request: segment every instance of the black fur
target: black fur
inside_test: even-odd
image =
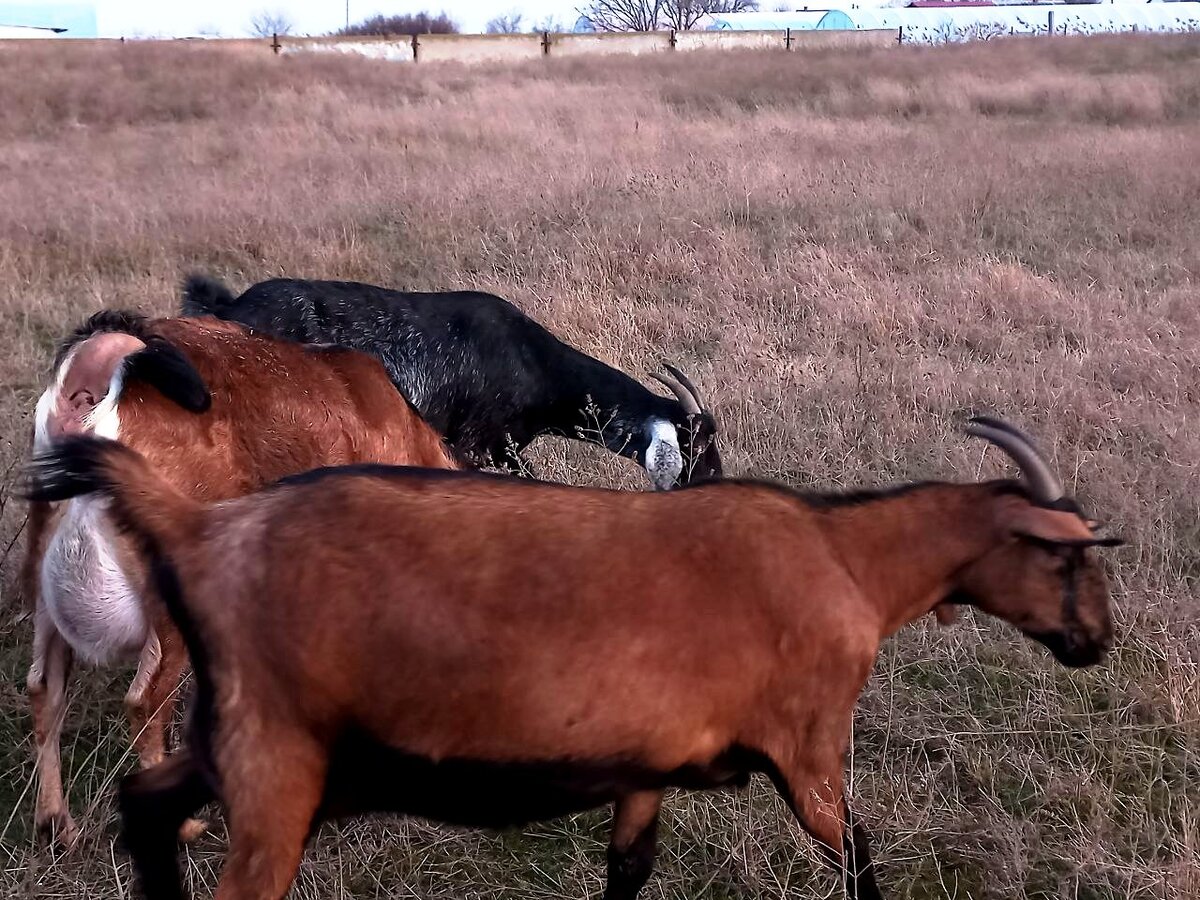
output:
[[[130,355],[124,362],[126,381],[141,381],[154,387],[168,399],[190,412],[203,413],[211,407],[211,396],[207,386],[198,372],[178,348],[158,337],[150,337],[145,348]]]
[[[216,279],[200,274],[191,274],[185,280],[183,286],[183,301],[180,313],[185,316],[212,315],[222,319],[221,311],[235,303],[236,297],[229,288]]]
[[[401,292],[354,282],[275,279],[256,284],[236,299],[226,287],[206,276],[192,275],[184,281],[182,309],[185,315],[213,315],[274,336],[309,343],[337,344],[372,354],[381,360],[394,384],[425,419],[465,456],[477,463],[519,468],[519,452],[541,433],[599,442],[610,450],[645,464],[650,420],[663,419],[675,425],[684,457],[683,481],[722,474],[715,443],[705,451],[716,426],[710,415],[687,416],[678,400],[657,395],[623,373],[566,345],[507,301],[495,295],[471,291],[432,293]],[[693,431],[699,431],[697,452],[692,453]]]
[[[114,448],[120,448],[120,452],[133,453],[117,442],[88,435],[74,435],[57,440],[51,449],[36,454],[26,466],[20,493],[26,500],[56,502],[99,491],[107,493],[114,487],[108,472],[108,461]]]
[[[602,806],[632,792],[677,787],[692,790],[745,788],[754,772],[775,772],[773,763],[761,753],[734,744],[705,764],[693,764],[670,770],[659,770],[621,759],[591,759],[506,761],[454,758],[433,759],[388,745],[359,732],[348,732],[340,737],[331,757],[324,798],[316,820],[382,812],[399,812],[459,826],[508,828]]]
[[[159,766],[131,774],[122,779],[118,792],[118,803],[121,815],[121,840],[131,857],[144,896],[153,900],[186,900],[188,895],[184,887],[177,855],[178,831],[183,822],[216,796],[210,784],[187,750],[181,750]]]
[[[682,491],[695,491],[707,486],[720,488],[747,487],[772,491],[817,510],[835,509],[884,501],[947,483],[934,481],[918,482],[880,489],[822,493],[803,491],[778,482],[749,478],[730,478],[694,482],[678,489]],[[489,481],[509,481],[504,476],[492,473],[464,470],[446,470],[409,466],[372,463],[360,463],[348,465],[323,467],[283,477],[271,486],[278,486],[318,484],[330,479],[363,477],[367,478],[400,479],[420,483],[466,480]],[[990,483],[996,493],[1028,496],[1026,488],[1018,482],[1002,480]],[[561,483],[529,478],[519,482],[527,489],[538,487],[565,488]],[[606,490],[601,487],[588,490]]]
[[[603,900],[635,900],[652,873],[657,845],[658,816],[637,835],[628,848],[620,849],[610,845],[607,852],[607,873],[608,877]]]

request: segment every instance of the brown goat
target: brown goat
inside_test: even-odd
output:
[[[58,351],[54,381],[38,403],[33,444],[40,448],[63,436],[91,432],[118,439],[141,452],[175,488],[198,500],[215,501],[243,495],[283,476],[323,465],[375,461],[445,467],[453,465],[441,440],[394,390],[382,366],[370,356],[350,351],[308,347],[252,335],[238,325],[211,320],[151,319],[109,310],[90,318]],[[27,682],[32,704],[39,781],[35,813],[35,825],[70,846],[78,834],[63,796],[59,748],[67,677],[75,655],[95,664],[138,654],[138,670],[125,699],[135,748],[144,767],[161,761],[176,692],[188,656],[162,607],[143,605],[144,565],[110,525],[103,504],[84,499],[64,504],[32,503],[23,576],[24,598],[35,610],[34,652]]]
[[[698,789],[745,783],[752,772],[767,772],[801,823],[844,872],[851,897],[879,898],[865,836],[857,823],[848,828],[842,774],[855,704],[884,638],[942,604],[970,604],[1014,624],[1071,667],[1096,663],[1112,643],[1106,576],[1088,548],[1118,542],[1097,537],[1024,436],[1001,423],[979,420],[970,427],[1017,458],[1029,483],[930,484],[848,496],[808,496],[761,483],[716,482],[662,494],[636,494],[513,481],[486,475],[365,466],[306,473],[239,500],[209,508],[182,494],[127,447],[79,437],[39,458],[29,472],[32,495],[55,500],[98,491],[149,561],[157,589],[189,646],[198,679],[187,749],[157,768],[130,776],[120,788],[125,839],[147,895],[155,899],[184,897],[174,852],[177,825],[211,797],[219,797],[228,813],[230,850],[217,898],[280,898],[289,888],[309,836],[322,819],[386,808],[467,825],[505,826],[615,803],[606,899],[634,898],[651,871],[660,801],[668,786]]]

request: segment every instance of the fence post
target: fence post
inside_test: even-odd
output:
[[[418,34],[412,34],[411,40],[413,59],[414,63],[419,61],[419,51],[420,43]]]
[[[273,33],[271,47],[275,55],[279,54],[281,47],[277,33]]]
[[[1053,36],[1055,29],[1054,20],[1055,18],[1053,9],[1048,12],[1048,36]]]
[[[550,55],[550,47],[551,45],[549,31],[543,31],[541,41],[542,51],[544,56]]]
[[[785,31],[785,49],[790,51],[792,44],[791,28],[787,28]]]
[[[672,51],[676,49],[676,30],[672,28],[669,35],[669,47]]]
[[[904,31],[903,26],[899,26],[897,30],[898,31],[897,42],[898,45],[902,45],[904,41]]]

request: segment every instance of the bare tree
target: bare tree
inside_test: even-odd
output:
[[[489,34],[513,34],[520,33],[526,30],[523,14],[515,10],[497,16],[486,22],[485,31]]]
[[[580,9],[581,14],[587,17],[597,31],[653,31],[659,28],[664,4],[664,0],[593,0],[588,6]]]
[[[252,33],[259,37],[270,37],[274,35],[288,35],[294,30],[294,23],[284,10],[276,10],[261,10],[252,16],[250,26]]]
[[[540,33],[544,32],[555,33],[565,33],[570,31],[570,28],[562,19],[552,14],[547,16],[532,25],[529,30],[534,33]]]
[[[592,0],[590,5],[581,9],[581,13],[589,18],[597,30],[608,31],[651,31],[663,28],[671,28],[677,30],[690,30],[704,15],[756,10],[758,6],[757,0]]]

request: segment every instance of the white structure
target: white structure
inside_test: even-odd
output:
[[[831,10],[816,25],[819,30],[903,30],[903,43],[937,43],[982,39],[1012,34],[1047,34],[1052,22],[1054,33],[1070,35],[1127,32],[1177,32],[1200,31],[1200,2],[1173,2],[1169,3],[1136,3],[1060,4],[1014,6]]]
[[[813,30],[829,10],[821,9],[790,12],[744,12],[706,15],[696,22],[696,28],[709,31],[730,30]]]

